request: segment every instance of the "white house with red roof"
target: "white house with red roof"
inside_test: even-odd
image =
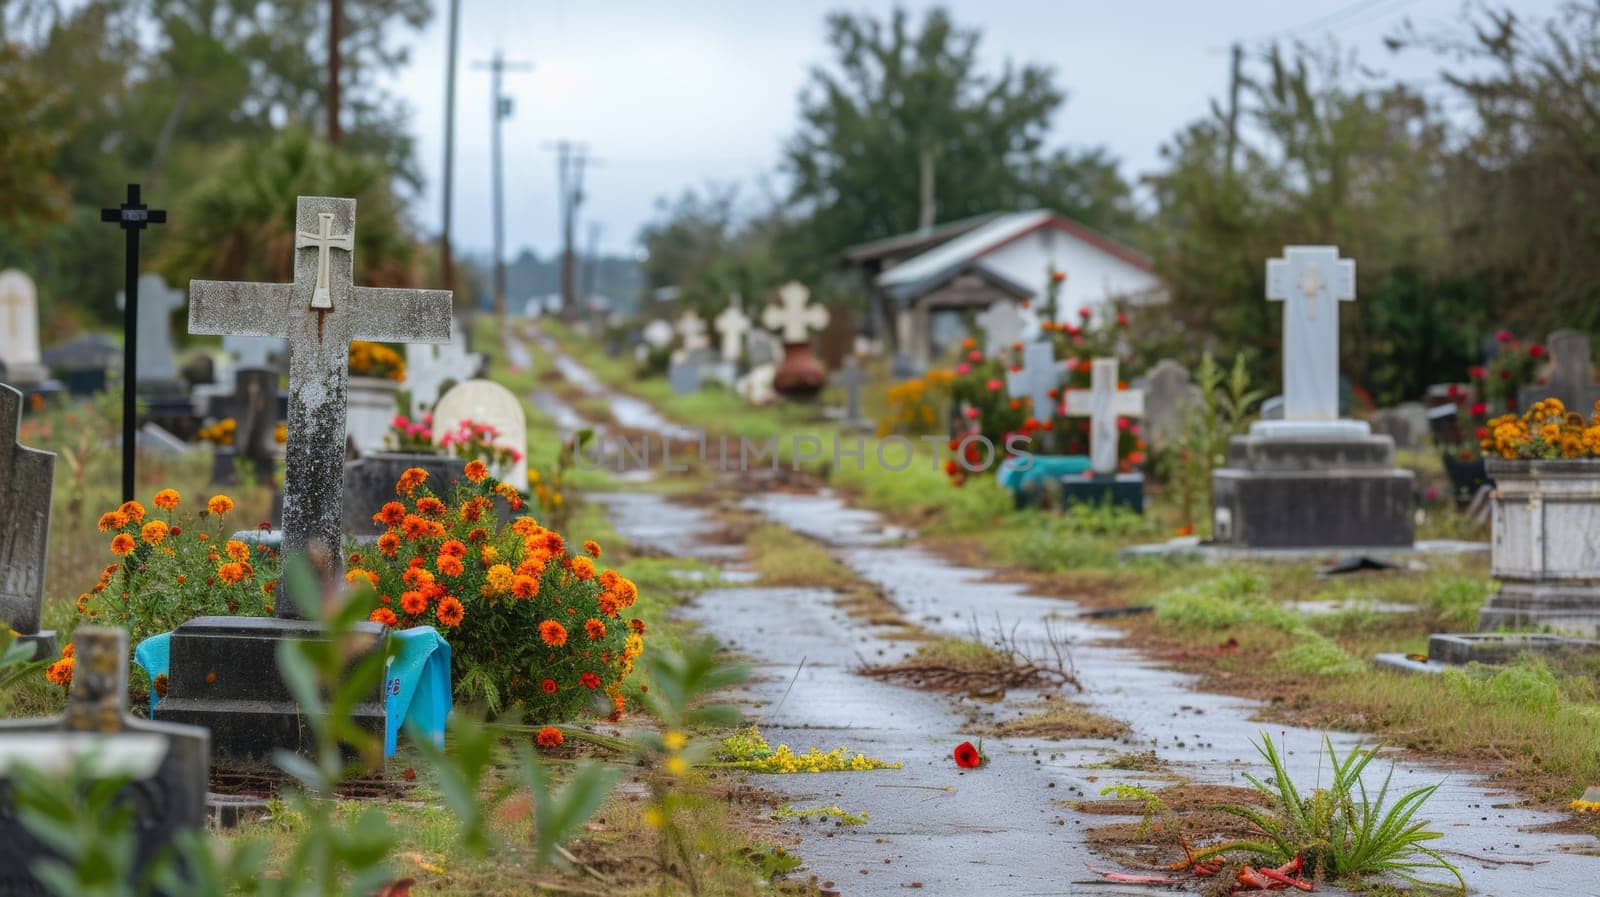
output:
[[[928,364],[935,350],[939,319],[951,319],[1000,301],[1027,301],[1038,311],[1053,271],[1065,272],[1054,313],[1058,320],[1076,320],[1082,308],[1094,315],[1109,313],[1116,305],[1143,305],[1165,303],[1167,294],[1148,257],[1075,221],[1048,209],[981,216],[848,249],[843,259],[864,269],[871,293],[892,317],[900,350],[920,366]]]

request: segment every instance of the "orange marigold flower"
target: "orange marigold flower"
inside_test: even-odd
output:
[[[618,599],[615,593],[610,591],[603,591],[598,595],[597,599],[601,612],[605,615],[613,618],[617,617],[621,607]]]
[[[495,564],[488,569],[486,576],[486,584],[492,594],[502,594],[510,590],[514,581],[514,574],[511,568],[505,564]]]
[[[502,483],[495,487],[494,492],[504,498],[514,506],[519,505],[521,501],[521,494],[515,487],[508,483]]]
[[[398,501],[389,501],[384,504],[379,511],[373,515],[373,522],[385,526],[394,526],[400,524],[406,516],[406,507]]]
[[[119,529],[127,524],[128,521],[127,516],[119,511],[111,511],[100,516],[98,523],[99,532],[106,532],[115,529]]]
[[[398,625],[398,619],[392,610],[387,607],[381,607],[374,610],[369,616],[369,621],[381,623],[386,626],[392,627]]]
[[[419,590],[409,590],[402,593],[400,603],[402,611],[411,616],[419,616],[426,612],[428,604],[427,597]]]
[[[153,498],[153,503],[158,507],[164,510],[170,511],[175,509],[181,501],[181,495],[176,489],[166,488],[157,492]]]
[[[141,522],[145,516],[146,512],[144,506],[137,501],[133,500],[126,501],[119,507],[119,511],[125,515],[130,520],[134,522]]]
[[[564,742],[564,735],[559,729],[553,726],[545,726],[536,734],[536,743],[542,748],[552,748],[561,746]]]
[[[601,547],[598,542],[591,540],[584,540],[583,547],[586,553],[597,560],[602,554]]]
[[[542,577],[545,570],[546,564],[542,558],[534,557],[528,557],[523,559],[518,565],[514,571],[519,575],[537,578]]]
[[[543,548],[553,556],[561,554],[565,549],[565,543],[563,538],[559,533],[552,531],[545,531],[540,536],[540,541]]]
[[[268,580],[262,584],[261,591],[264,597],[271,597],[274,593],[276,586],[276,580]]]
[[[162,520],[153,520],[141,527],[141,538],[147,543],[153,545],[158,544],[166,538],[169,532],[169,526]]]
[[[642,619],[634,618],[629,620],[629,627],[635,632],[642,635],[646,630],[645,622]]]
[[[523,599],[530,599],[538,595],[540,588],[540,580],[532,576],[524,575],[516,575],[513,581],[512,590],[513,597]]]
[[[169,678],[167,674],[161,673],[156,676],[152,683],[152,687],[158,697],[163,698],[167,696],[169,689]]]
[[[238,540],[228,540],[224,546],[224,550],[230,559],[237,561],[247,561],[250,555],[250,547],[245,543]]]
[[[235,584],[242,581],[247,575],[246,570],[247,564],[238,561],[224,564],[218,568],[218,576],[226,584]]]
[[[449,627],[459,626],[464,617],[464,608],[460,601],[453,597],[446,597],[439,604],[436,615],[440,622]]]
[[[453,577],[462,575],[465,567],[459,557],[452,555],[442,554],[437,557],[437,567],[440,574]]]
[[[58,685],[69,686],[72,680],[75,663],[75,658],[65,657],[51,664],[46,671],[47,680]]]
[[[480,482],[488,476],[488,468],[482,460],[475,459],[469,462],[465,467],[464,472],[467,479],[472,483],[476,483]]]
[[[540,637],[545,644],[554,647],[561,647],[567,642],[567,629],[560,623],[553,620],[545,620],[539,624]]]
[[[379,551],[385,555],[392,558],[396,556],[399,547],[400,541],[399,537],[393,532],[387,532],[379,537],[376,544]]]
[[[595,578],[595,568],[593,562],[587,557],[579,556],[572,559],[571,564],[572,572],[581,580],[587,581]]]
[[[610,590],[614,590],[622,577],[614,570],[608,569],[599,574],[598,580],[603,589]]]
[[[542,527],[531,517],[523,516],[517,518],[511,523],[510,527],[513,532],[519,536],[526,539],[542,531]]]
[[[421,566],[415,566],[409,568],[402,576],[402,581],[406,584],[422,590],[434,584],[435,579],[432,573]]]
[[[445,513],[446,507],[442,501],[436,498],[430,496],[418,500],[417,505],[418,512],[424,516],[433,517],[440,517]]]
[[[428,521],[418,515],[408,514],[404,517],[401,528],[406,538],[415,540],[425,538],[431,530]]]
[[[466,552],[466,545],[455,539],[451,539],[445,541],[440,548],[440,555],[447,555],[459,558],[464,556]]]
[[[622,608],[630,607],[636,602],[638,594],[637,587],[632,581],[621,577],[615,590]]]
[[[364,580],[369,583],[372,587],[376,588],[379,583],[379,576],[375,571],[359,568],[352,568],[346,571],[345,577],[347,582],[353,584],[360,580]]]
[[[80,614],[86,612],[92,596],[88,593],[81,593],[76,602],[76,608]]]
[[[476,543],[483,541],[487,538],[487,531],[482,528],[473,528],[468,534],[467,538],[469,542]]]
[[[585,632],[588,638],[592,641],[597,641],[602,639],[606,636],[607,630],[604,622],[596,618],[590,618],[585,621],[584,626]]]
[[[207,503],[207,508],[210,513],[214,515],[223,515],[231,511],[235,508],[235,502],[229,497],[222,494],[211,496]]]
[[[397,482],[396,491],[398,495],[409,496],[414,492],[416,488],[428,479],[429,475],[425,469],[413,467],[404,471]]]
[[[135,544],[133,537],[125,532],[114,537],[111,543],[111,551],[118,556],[125,556],[134,550]]]

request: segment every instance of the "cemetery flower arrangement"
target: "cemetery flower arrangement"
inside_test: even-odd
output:
[[[231,518],[235,503],[228,495],[218,494],[190,506],[176,489],[163,489],[154,494],[150,507],[132,500],[102,514],[97,525],[106,538],[107,562],[98,572],[97,581],[77,598],[78,613],[97,624],[128,628],[132,643],[173,629],[193,617],[205,615],[267,616],[273,613],[273,594],[279,567],[278,555],[271,548],[228,538],[239,528]]]
[[[468,461],[479,460],[494,470],[506,471],[523,459],[523,453],[514,448],[497,444],[501,432],[491,424],[462,419],[453,429],[435,435],[438,445],[455,457]]]
[[[349,372],[353,375],[401,381],[405,380],[405,364],[401,355],[390,347],[379,343],[356,340],[350,343],[348,352],[349,364]]]
[[[1496,335],[1496,350],[1494,356],[1484,365],[1473,367],[1469,372],[1478,390],[1479,398],[1512,413],[1518,410],[1518,395],[1522,387],[1534,382],[1538,368],[1548,360],[1548,354],[1541,344],[1535,343],[1526,345],[1510,330],[1501,330]]]
[[[1480,432],[1481,446],[1485,454],[1507,459],[1544,460],[1589,458],[1600,457],[1600,402],[1587,419],[1581,412],[1568,411],[1558,398],[1548,398],[1534,403],[1523,415],[1506,414],[1493,419]]]
[[[569,547],[562,535],[527,515],[520,491],[494,478],[482,459],[464,464],[464,475],[452,490],[429,482],[426,470],[410,467],[396,483],[396,496],[373,515],[386,529],[371,549],[363,548],[348,559],[347,579],[371,585],[371,619],[399,629],[431,624],[452,644],[454,686],[459,700],[482,704],[497,714],[512,708],[541,723],[567,721],[594,704],[620,713],[623,706],[622,685],[643,650],[644,623],[626,614],[637,598],[637,586],[617,572],[600,566],[601,546],[593,542]],[[514,517],[501,521],[495,497],[502,498]]]
[[[911,379],[891,386],[887,393],[887,410],[885,418],[878,423],[878,436],[885,436],[896,433],[907,435],[939,433],[944,427],[942,416],[948,401],[955,374],[948,370],[934,369],[928,371],[923,377]]]
[[[234,418],[228,417],[217,421],[199,430],[196,435],[202,440],[221,447],[228,447],[234,444],[237,423]]]
[[[426,412],[415,420],[403,414],[396,415],[391,421],[385,441],[388,446],[398,452],[417,454],[438,454],[440,449],[434,443],[431,412]]]

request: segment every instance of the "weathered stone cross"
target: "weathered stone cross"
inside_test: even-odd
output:
[[[55,454],[19,445],[18,438],[23,397],[21,391],[0,383],[0,509],[4,509],[5,525],[0,527],[0,622],[34,641],[53,642],[53,634],[41,639],[39,631],[47,553]]]
[[[451,291],[360,287],[352,285],[356,202],[352,198],[298,197],[295,281],[289,284],[206,281],[190,282],[190,333],[285,337],[290,343],[289,405],[283,516],[283,550],[298,554],[317,542],[328,551],[324,575],[334,579],[342,575],[340,540],[349,343],[353,340],[443,343],[451,337]],[[276,610],[279,617],[300,618],[292,601],[278,600]]]
[[[1284,420],[1334,420],[1338,419],[1339,328],[1338,303],[1355,300],[1355,263],[1351,259],[1339,259],[1337,246],[1290,246],[1285,249],[1284,258],[1267,261],[1266,299],[1284,302],[1283,339]],[[1319,300],[1326,297],[1333,313],[1319,315]]]
[[[740,358],[745,334],[749,331],[751,320],[742,310],[740,297],[735,293],[731,298],[730,303],[714,320],[714,324],[721,336],[721,353],[723,360],[729,363],[736,363]]]
[[[1053,346],[1049,341],[1027,342],[1024,346],[1020,371],[1007,371],[1007,391],[1012,398],[1029,397],[1032,403],[1030,415],[1041,424],[1052,420],[1056,415],[1056,402],[1050,397],[1050,392],[1059,386],[1063,373],[1054,356]]]
[[[1091,469],[1096,475],[1110,475],[1116,473],[1118,458],[1118,418],[1123,417],[1143,417],[1144,393],[1139,390],[1122,390],[1118,388],[1118,361],[1114,358],[1095,358],[1092,363],[1090,390],[1069,390],[1066,395],[1066,414],[1071,417],[1088,417],[1090,421],[1090,447]]]
[[[708,346],[705,323],[693,309],[685,309],[676,322],[676,328],[686,352],[692,353]]]
[[[976,317],[976,323],[985,330],[985,354],[992,357],[1012,349],[1015,344],[1021,340],[1024,322],[1015,303],[1005,300],[1000,300],[991,305]]]
[[[780,331],[785,346],[807,342],[809,330],[820,330],[828,324],[829,312],[825,307],[818,305],[807,305],[810,295],[809,291],[802,283],[790,281],[778,290],[778,304],[770,305],[763,311],[762,322],[767,328]]]

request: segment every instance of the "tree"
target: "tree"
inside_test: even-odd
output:
[[[794,183],[789,199],[804,225],[792,228],[783,243],[787,265],[797,274],[817,276],[843,246],[901,233],[929,223],[998,210],[1044,205],[1080,217],[1091,226],[1120,231],[1134,220],[1128,188],[1105,151],[1042,153],[1051,118],[1066,98],[1047,66],[1005,64],[992,75],[978,68],[979,31],[958,27],[945,9],[930,9],[915,31],[906,10],[897,7],[885,22],[866,15],[834,13],[826,19],[827,42],[835,54],[835,68],[815,67],[800,99],[801,128],[786,144],[784,164]]]

